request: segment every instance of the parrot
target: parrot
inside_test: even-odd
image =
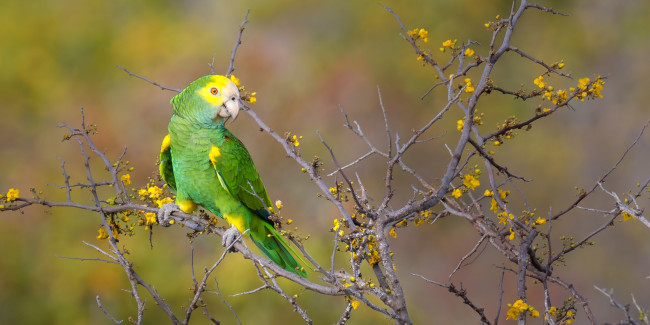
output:
[[[271,202],[250,155],[244,144],[225,127],[225,123],[228,119],[235,120],[242,106],[238,88],[230,78],[220,75],[206,75],[192,82],[170,101],[173,108],[173,113],[168,126],[168,133],[164,138],[161,146],[159,167],[161,177],[176,195],[175,202],[163,204],[157,216],[160,224],[168,227],[171,223],[171,212],[181,210],[186,213],[192,213],[200,205],[215,215],[226,220],[232,227],[224,233],[222,245],[228,247],[245,232],[263,254],[279,266],[304,278],[308,274],[293,256],[297,257],[305,264],[288,243],[274,227],[274,223],[270,218]]]

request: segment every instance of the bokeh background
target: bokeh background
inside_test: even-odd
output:
[[[304,156],[322,156],[328,172],[334,168],[314,131],[319,130],[345,164],[367,151],[364,143],[343,128],[342,106],[378,146],[386,146],[376,88],[380,87],[393,131],[405,136],[437,112],[446,99],[444,92],[434,92],[422,101],[418,98],[434,83],[432,69],[422,66],[401,36],[397,22],[375,1],[123,1],[0,1],[0,111],[0,192],[17,187],[25,197],[33,186],[49,199],[64,199],[64,193],[47,184],[62,184],[59,157],[65,160],[73,182],[86,180],[77,145],[61,141],[64,131],[55,126],[63,122],[77,127],[82,106],[88,122],[98,124],[97,146],[115,160],[126,146],[134,189],[143,186],[155,172],[158,149],[172,110],[168,102],[174,94],[128,76],[116,64],[170,87],[183,88],[194,79],[210,72],[208,65],[214,59],[217,72],[225,73],[239,26],[247,9],[251,10],[234,71],[248,89],[257,92],[256,112],[276,131],[304,135],[300,147]],[[495,150],[497,159],[515,173],[535,180],[518,186],[539,214],[563,209],[577,196],[574,187],[590,187],[616,160],[650,117],[648,112],[650,73],[650,2],[641,0],[540,1],[570,15],[566,17],[529,10],[517,27],[512,44],[549,63],[563,60],[573,77],[608,76],[603,100],[574,103]],[[21,211],[0,214],[0,324],[98,324],[110,322],[95,305],[96,294],[116,318],[125,320],[136,312],[122,268],[100,262],[71,260],[60,256],[99,257],[81,241],[108,247],[95,238],[100,222],[95,214],[75,210],[34,207]],[[477,323],[471,311],[448,292],[411,275],[417,273],[442,283],[478,238],[467,222],[449,217],[433,225],[399,230],[392,244],[414,322],[421,323]],[[633,221],[618,224],[596,238],[596,246],[574,252],[557,272],[589,299],[600,322],[623,318],[592,285],[611,288],[622,302],[629,303],[633,293],[640,304],[650,308],[650,230]],[[302,234],[311,234],[306,248],[326,264],[332,248],[332,235],[328,230],[337,214],[327,202],[316,197],[317,189],[282,151],[245,113],[230,127],[248,147],[271,196],[284,202],[283,215],[292,218]],[[152,250],[147,232],[140,228],[132,238],[121,238],[137,271],[156,288],[179,313],[191,295],[190,246],[194,247],[197,274],[221,254],[218,237],[205,235],[190,242],[181,228],[154,229]],[[491,35],[482,24],[510,11],[510,1],[403,1],[383,1],[397,12],[408,28],[422,27],[429,30],[429,46],[439,59],[448,57],[437,50],[445,39],[473,40],[484,44],[473,48],[483,56]],[[231,254],[213,275],[243,323],[296,324],[302,321],[286,302],[270,291],[248,296],[229,296],[260,286],[250,263]],[[502,258],[489,247],[451,279],[469,290],[470,297],[492,317],[496,312]],[[429,133],[443,137],[417,147],[405,160],[435,184],[449,158],[444,144],[453,145],[457,138],[455,123],[461,113],[453,111]],[[649,177],[650,135],[645,134],[635,149],[607,181],[608,188],[622,195]],[[494,68],[494,83],[508,88],[529,87],[543,69],[511,53]],[[524,102],[495,94],[481,101],[479,111],[485,113],[484,133],[509,116],[529,117],[539,102]],[[288,292],[300,294],[299,302],[319,324],[335,323],[344,307],[343,299],[324,297],[287,284]],[[576,213],[554,227],[554,233],[581,238],[606,220],[598,213]],[[385,163],[375,158],[355,167],[373,196],[381,197]],[[215,317],[227,325],[235,322],[233,315],[213,292],[204,296]],[[352,317],[350,324],[391,323],[363,306]],[[410,198],[412,179],[400,174],[396,180],[403,190],[396,195],[395,206]],[[149,297],[145,314],[148,324],[164,322],[166,318]],[[606,196],[596,194],[583,205],[603,209],[614,208]],[[504,303],[516,300],[513,275],[506,274]],[[543,309],[539,289],[531,289],[531,305]],[[552,77],[549,83],[566,88],[577,81]],[[568,294],[556,288],[553,304],[560,305]],[[514,188],[511,202],[523,208],[523,197]],[[197,323],[208,323],[199,310],[194,317]],[[76,200],[90,202],[88,196],[75,192]],[[92,160],[98,176],[103,175],[97,159]],[[586,322],[579,310],[577,324]]]

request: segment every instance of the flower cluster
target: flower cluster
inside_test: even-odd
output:
[[[0,199],[5,202],[8,203],[12,202],[19,198],[20,192],[19,190],[14,188],[10,188],[7,193],[3,196],[4,195],[0,194]],[[0,209],[4,209],[6,207],[4,204],[0,204]]]
[[[510,129],[505,132],[501,135],[497,136],[493,144],[495,146],[499,146],[503,144],[504,140],[513,138],[518,134],[513,127],[511,130],[510,128],[520,123],[520,120],[514,116],[510,116],[502,123],[497,125],[497,129],[499,130]],[[494,154],[494,151],[488,151],[489,154]],[[529,129],[524,129],[527,130]]]
[[[415,28],[415,29],[408,31],[408,35],[415,41],[419,39],[423,40],[426,43],[428,43],[428,31],[422,28]]]
[[[445,52],[447,48],[448,49],[454,50],[454,51],[458,49],[457,44],[457,40],[455,39],[452,41],[450,38],[442,43],[442,48],[441,46],[439,50],[442,52]],[[471,53],[473,54],[473,50]]]
[[[335,187],[330,187],[329,190],[330,194],[340,201],[345,202],[349,201],[349,196],[345,193],[350,192],[350,188],[344,188],[344,183],[342,182],[337,182]]]
[[[244,86],[242,86],[239,79],[233,75],[230,75],[229,78],[238,88],[239,91],[241,95],[241,99],[245,101],[247,101],[253,104],[256,102],[256,92],[248,92],[246,91]]]
[[[521,298],[512,304],[508,304],[509,308],[507,312],[507,316],[506,320],[512,319],[514,320],[518,319],[519,315],[523,313],[524,314],[528,314],[532,317],[535,318],[539,317],[540,313],[536,309],[525,302]]]
[[[130,174],[123,174],[125,175],[121,175],[120,179],[123,183],[125,185],[130,185],[131,183],[131,179]]]
[[[459,198],[465,192],[469,190],[474,190],[480,185],[479,176],[481,173],[481,171],[476,164],[474,167],[475,169],[470,173],[463,175],[463,185],[453,190],[451,194],[454,198]]]
[[[7,193],[5,198],[7,202],[15,201],[19,196],[20,192],[19,190],[14,188],[10,188]]]
[[[464,91],[467,93],[473,93],[475,91],[475,87],[474,89],[472,82],[470,78],[465,78],[464,81],[466,86]]]
[[[576,92],[576,97],[582,101],[586,98],[588,99],[603,98],[601,92],[605,83],[599,75],[593,82],[588,78],[582,78],[578,80],[577,88],[570,88],[570,92]]]
[[[286,132],[285,135],[285,140],[288,144],[293,145],[293,147],[297,150],[300,145],[300,140],[304,139],[303,138],[303,136],[295,135],[294,133],[292,136],[291,132]]]
[[[341,228],[340,230],[341,223],[340,225],[339,219],[334,219],[333,224],[334,225],[331,231],[338,232],[339,236],[341,236],[341,238],[344,234],[344,232]]]

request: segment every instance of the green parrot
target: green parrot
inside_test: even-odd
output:
[[[168,203],[163,206],[158,214],[159,223],[164,226],[170,226],[172,212],[179,209],[187,213],[192,213],[199,204],[214,214],[224,219],[232,226],[223,236],[222,245],[228,247],[243,233],[248,229],[248,234],[257,247],[270,259],[279,266],[298,275],[306,276],[304,269],[293,256],[297,256],[288,243],[275,229],[267,208],[273,206],[246,147],[224,125],[227,119],[235,120],[241,107],[241,98],[237,87],[228,77],[217,75],[207,75],[196,80],[170,101],[173,107],[173,113],[168,128],[169,133],[163,140],[160,156],[160,173],[163,179],[176,194],[175,203]]]

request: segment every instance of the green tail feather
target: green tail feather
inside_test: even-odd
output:
[[[270,259],[275,263],[286,270],[287,270],[303,277],[307,277],[307,273],[302,265],[295,260],[294,255],[304,264],[307,264],[292,248],[286,240],[268,223],[264,223],[266,227],[267,233],[264,240],[260,242],[251,236],[251,238],[258,248]]]

